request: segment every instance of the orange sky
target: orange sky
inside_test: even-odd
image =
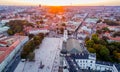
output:
[[[39,5],[40,4],[44,5],[57,6],[71,5],[75,5],[86,6],[94,6],[107,5],[113,5],[111,6],[119,5],[120,7],[120,0],[0,0],[0,5]]]

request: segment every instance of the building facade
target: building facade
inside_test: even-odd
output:
[[[0,51],[4,51],[0,56],[0,72],[4,72],[5,71],[6,72],[6,70],[9,64],[15,59],[15,55],[18,54],[18,53],[22,47],[29,39],[27,36],[21,36],[17,38],[17,40],[11,45],[12,46],[6,47],[4,50],[1,46]]]
[[[61,50],[60,57],[60,71],[65,72],[119,72],[120,66],[119,64],[114,64],[106,62],[98,61],[96,59],[96,54],[92,53],[89,53],[85,47],[81,44],[77,41],[79,40],[74,39],[70,38],[72,39],[67,39],[67,41],[64,41],[63,44],[63,49]]]

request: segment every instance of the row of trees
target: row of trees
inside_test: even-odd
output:
[[[116,26],[120,25],[119,22],[110,20],[109,19],[105,19],[103,23],[105,23],[111,26]]]
[[[107,27],[105,27],[101,29],[96,31],[96,33],[101,34],[107,32],[113,32],[112,35],[114,37],[120,36],[120,31],[117,31],[117,32],[109,30],[109,28]]]
[[[59,34],[63,34],[64,32],[65,27],[66,29],[66,24],[64,23],[59,24],[61,25],[55,25],[57,26],[57,30]],[[59,26],[60,26],[60,27],[59,28]]]
[[[34,59],[34,54],[35,56],[34,51],[35,49],[39,47],[37,46],[41,44],[43,39],[44,39],[44,34],[41,33],[33,37],[30,41],[25,44],[21,53],[21,58],[24,59],[29,59],[30,61]]]
[[[110,32],[109,28],[107,27],[105,27],[101,29],[96,31],[96,33],[101,34],[101,33]]]
[[[87,48],[89,52],[94,53],[96,53],[98,61],[99,60],[107,61],[114,62],[120,62],[119,58],[120,60],[120,42],[111,42],[109,43],[105,38],[105,37],[100,39],[97,34],[93,34],[91,39],[90,39],[87,37],[85,41],[86,45]]]
[[[120,36],[120,31],[116,32],[114,32],[113,34],[113,38],[114,37]]]
[[[5,24],[11,28],[9,29],[8,29],[7,33],[10,35],[15,35],[13,34],[18,33],[23,32],[24,26],[32,26],[33,28],[33,24],[28,22],[29,21],[23,20],[12,20],[8,22]]]

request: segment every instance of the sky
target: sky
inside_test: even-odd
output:
[[[102,6],[100,5],[109,6],[120,6],[120,0],[0,0],[0,5],[23,5],[23,6],[27,5],[31,5],[32,6],[41,4],[41,5],[56,6],[63,6],[70,5],[85,6]]]

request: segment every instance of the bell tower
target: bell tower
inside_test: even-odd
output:
[[[66,42],[68,38],[68,31],[65,29],[64,31],[63,40]]]

